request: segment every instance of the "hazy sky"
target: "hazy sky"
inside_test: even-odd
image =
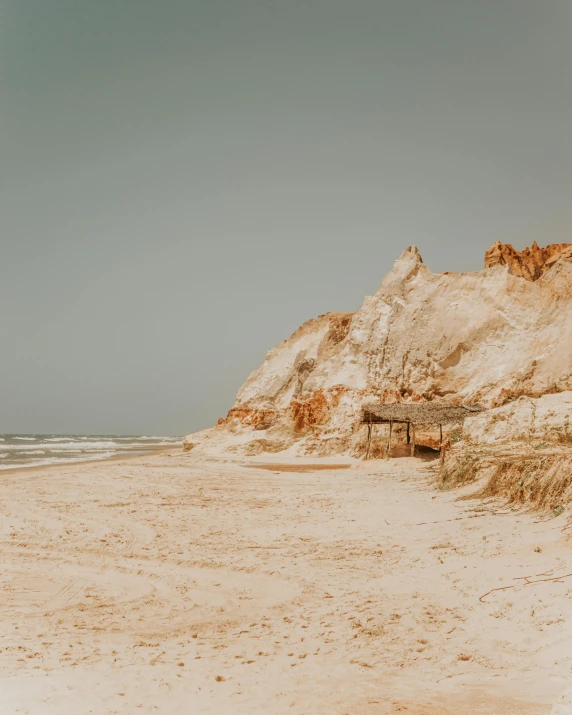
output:
[[[102,432],[182,434],[210,425],[230,408],[238,387],[272,347],[306,319],[328,311],[358,309],[364,296],[374,292],[399,253],[413,243],[434,271],[481,269],[485,249],[497,239],[523,247],[536,237],[541,244],[572,239],[572,2],[561,0],[0,0],[0,432]]]

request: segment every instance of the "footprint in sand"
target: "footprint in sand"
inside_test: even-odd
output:
[[[549,715],[572,715],[572,689],[569,689],[554,703]]]

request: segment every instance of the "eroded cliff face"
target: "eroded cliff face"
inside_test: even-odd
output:
[[[462,274],[431,274],[414,246],[405,250],[375,295],[366,297],[361,308],[354,313],[330,313],[305,323],[291,337],[269,351],[263,364],[250,375],[238,394],[234,406],[215,428],[185,438],[187,447],[216,452],[227,450],[248,454],[289,450],[291,454],[346,454],[360,456],[364,449],[365,432],[360,424],[362,403],[374,400],[393,401],[441,401],[457,403],[477,402],[488,408],[496,408],[523,394],[533,397],[572,390],[572,264],[564,247],[559,252],[536,247],[519,253],[497,244],[487,254],[485,271]]]
[[[497,265],[506,266],[512,274],[535,282],[560,259],[572,258],[572,244],[563,243],[557,244],[551,244],[544,248],[539,247],[535,241],[531,247],[519,252],[510,245],[497,242],[485,253],[485,268],[490,268]]]

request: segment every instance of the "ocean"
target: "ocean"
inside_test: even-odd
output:
[[[98,460],[120,455],[137,455],[153,451],[161,447],[177,446],[182,442],[182,437],[95,435],[22,434],[0,434],[0,470],[55,464],[60,464]]]

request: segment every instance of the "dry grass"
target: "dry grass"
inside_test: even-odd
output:
[[[475,453],[458,453],[449,451],[446,454],[445,460],[439,473],[438,481],[441,486],[446,486],[450,488],[461,486],[474,482],[479,478],[484,467],[482,455]]]
[[[572,500],[572,452],[542,453],[536,454],[524,451],[527,446],[523,445],[520,453],[514,451],[502,453],[485,454],[476,452],[457,453],[453,451],[448,454],[439,474],[438,481],[440,488],[451,488],[468,484],[483,479],[484,483],[475,493],[471,494],[471,498],[500,497],[506,499],[508,505],[525,506],[556,514],[561,513]]]

